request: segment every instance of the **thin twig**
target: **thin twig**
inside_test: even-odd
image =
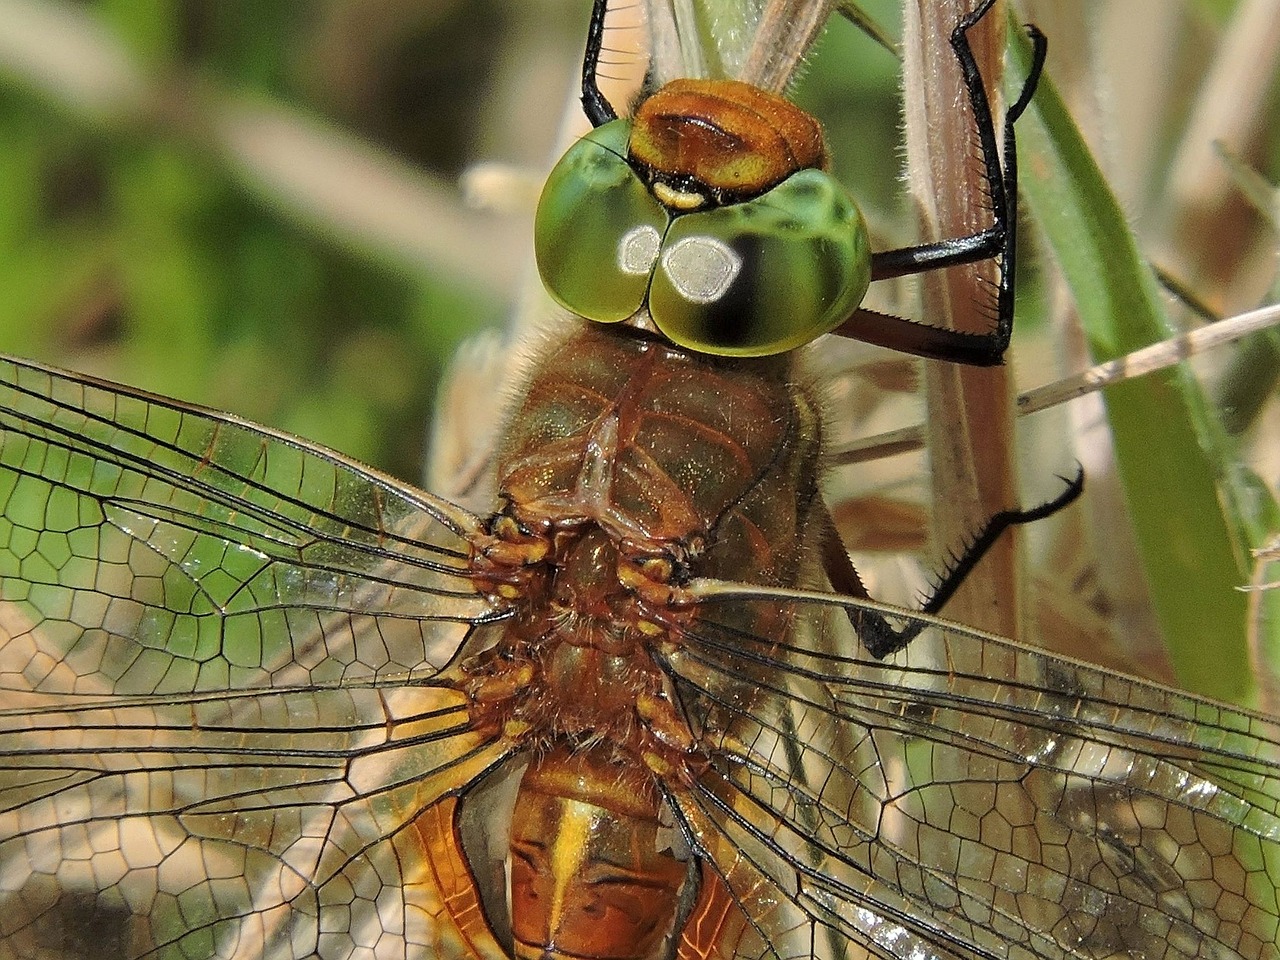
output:
[[[1025,416],[1097,392],[1108,386],[1163,370],[1190,358],[1280,324],[1280,305],[1271,305],[1214,323],[1187,334],[1177,336],[1134,352],[1125,357],[1099,364],[1080,373],[1022,393],[1016,402],[1018,416]],[[870,461],[893,455],[920,450],[924,447],[925,427],[918,424],[868,437],[835,451],[832,458],[833,464],[844,465]]]

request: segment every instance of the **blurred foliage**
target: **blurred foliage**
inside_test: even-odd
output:
[[[88,0],[76,7],[119,41],[142,73],[190,100],[165,104],[157,119],[107,118],[80,112],[37,91],[20,72],[0,71],[0,348],[233,412],[333,446],[409,479],[417,479],[435,381],[461,335],[502,321],[504,299],[426,263],[416,270],[385,260],[287,214],[239,181],[220,155],[178,122],[196,114],[208,93],[278,104],[453,182],[471,161],[498,159],[537,166],[549,163],[562,103],[494,105],[510,60],[529,50],[560,49],[564,97],[569,97],[588,6],[585,0],[545,0],[535,7],[510,0],[382,0],[348,3],[299,0]],[[845,24],[830,39],[800,87],[800,100],[829,121],[835,141],[856,142],[859,149],[836,152],[837,168],[882,222],[899,217],[896,158],[898,78],[895,60]],[[542,116],[543,141],[530,145],[495,127],[518,111]],[[893,4],[880,2],[878,15],[893,22]],[[531,25],[547,34],[546,42],[528,35]]]
[[[213,152],[162,123],[104,123],[43,98],[9,75],[0,88],[0,347],[245,415],[329,444],[410,478],[416,478],[433,382],[460,334],[500,319],[503,304],[425,266],[419,273],[352,251],[338,239],[298,225],[243,187]],[[303,114],[318,114],[410,161],[452,176],[468,161],[474,139],[467,134],[492,67],[490,35],[474,30],[475,4],[398,4],[408,25],[401,31],[371,31],[391,49],[378,50],[368,31],[357,45],[355,30],[370,23],[333,4],[292,0],[95,0],[82,7],[123,41],[148,76],[176,78],[193,90],[211,88],[245,98],[268,98]],[[348,40],[353,52],[342,65],[333,60]]]
[[[1165,373],[1115,385],[1105,395],[1113,443],[1154,605],[1175,671],[1184,685],[1223,700],[1246,702],[1256,696],[1249,674],[1249,653],[1239,626],[1247,617],[1245,596],[1234,588],[1248,573],[1236,563],[1249,545],[1247,498],[1222,471],[1227,444],[1221,425],[1208,409],[1200,386],[1188,369],[1175,368]],[[1116,360],[1173,332],[1152,272],[1141,256],[1116,201],[1081,138],[1050,79],[1044,79],[1020,127],[1020,153],[1029,174],[1021,181],[1072,291],[1079,319],[1095,361]],[[1030,67],[1030,42],[1021,37],[1015,47],[1022,72]],[[1175,512],[1166,508],[1171,501],[1181,505]]]

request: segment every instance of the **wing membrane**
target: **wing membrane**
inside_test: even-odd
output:
[[[0,956],[433,957],[476,960],[478,946],[450,936],[417,818],[505,761],[508,747],[471,729],[449,662],[466,638],[506,615],[475,593],[466,575],[467,537],[480,529],[470,513],[351,464],[338,455],[218,414],[13,361],[0,361],[0,893]],[[1280,728],[1275,721],[1052,657],[996,638],[938,624],[885,663],[864,657],[841,609],[796,597],[780,619],[776,599],[747,589],[728,611],[712,602],[663,660],[710,764],[695,783],[670,785],[675,811],[749,920],[720,954],[744,957],[1030,957],[1275,958],[1280,937]],[[786,620],[786,635],[755,637],[750,624]]]
[[[818,615],[814,630],[796,629],[784,644],[703,622],[670,662],[705,739],[722,761],[681,812],[728,850],[756,850],[746,874],[766,875],[814,930],[881,956],[1029,956],[1274,957],[1280,916],[1275,897],[1280,874],[1280,821],[1277,817],[1280,728],[1274,721],[1060,659],[989,636],[939,626],[883,664],[857,653],[856,639],[841,616]]]
[[[25,644],[9,644],[0,667],[0,686],[11,689],[125,693],[182,692],[344,680],[438,669],[453,651],[465,625],[494,614],[465,580],[465,534],[477,521],[464,511],[358,467],[328,451],[211,412],[12,361],[2,361],[0,392],[0,597],[21,607],[47,656]],[[377,637],[356,651],[349,641],[356,633]],[[47,658],[59,669],[41,673]]]
[[[502,749],[469,729],[464,698],[440,672],[473,625],[501,616],[469,586],[465,535],[477,527],[470,514],[349,463],[338,455],[216,413],[23,363],[0,360],[0,783],[0,888],[7,906],[0,924],[0,956],[350,956],[372,937],[383,942],[377,956],[410,956],[410,942],[429,942],[440,905],[418,891],[423,856],[411,824],[417,815],[503,759]]]

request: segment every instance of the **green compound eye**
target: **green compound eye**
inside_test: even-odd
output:
[[[860,303],[870,281],[870,244],[861,214],[836,181],[816,168],[801,170],[753,200],[673,217],[652,194],[625,158],[630,125],[621,119],[600,127],[575,144],[554,168],[540,198],[535,224],[535,245],[538,268],[546,288],[558,303],[580,316],[599,322],[625,321],[647,303],[653,322],[672,342],[703,353],[733,356],[764,356],[796,348],[837,327]]]
[[[617,322],[632,316],[642,306],[670,218],[625,159],[631,124],[621,119],[599,127],[570,148],[550,174],[540,198],[535,221],[535,249],[538,268],[546,289],[558,303],[579,315],[600,322]]]
[[[835,328],[859,305],[870,283],[870,245],[861,214],[836,181],[818,169],[799,171],[762,196],[746,202],[677,217],[667,233],[649,293],[649,309],[655,325],[673,342],[701,352],[721,355],[764,356],[796,348]]]

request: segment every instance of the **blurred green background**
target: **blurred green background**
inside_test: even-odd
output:
[[[463,203],[458,176],[478,160],[513,165],[534,185],[550,163],[577,72],[589,3],[584,0],[0,0],[0,216],[0,349],[247,416],[318,441],[416,481],[436,380],[461,337],[502,323],[528,267],[530,195],[499,212],[471,209]],[[860,138],[860,150],[841,154],[841,172],[858,181],[861,167],[872,170],[872,206],[887,206],[896,192],[897,63],[847,25],[840,25],[835,52],[820,59],[842,80],[838,89],[808,77],[806,101]]]
[[[334,446],[410,478],[417,478],[434,382],[459,337],[501,321],[524,252],[516,220],[464,209],[455,180],[468,161],[489,154],[532,163],[551,147],[572,37],[567,5],[490,2],[308,2],[293,0],[103,0],[83,3],[21,3],[0,11],[8,31],[0,102],[0,347],[257,419]],[[541,87],[553,91],[537,142],[519,144],[503,133],[502,111],[490,109],[505,61],[525,56],[517,39],[534,6],[546,7],[548,41],[567,62],[539,53]]]

